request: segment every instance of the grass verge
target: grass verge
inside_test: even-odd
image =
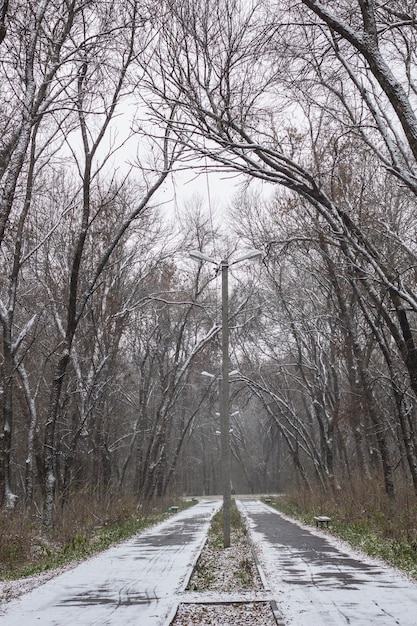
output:
[[[171,503],[164,499],[153,504],[152,508],[138,512],[136,502],[126,500],[109,503],[90,502],[87,509],[80,496],[78,509],[75,501],[65,515],[60,518],[52,531],[47,531],[36,517],[17,511],[4,512],[0,516],[0,580],[12,580],[33,575],[63,566],[72,562],[80,561],[132,536],[164,519],[169,515],[168,508]],[[191,501],[175,502],[180,510],[192,505]]]
[[[345,489],[340,493],[322,495],[300,492],[287,494],[273,500],[272,505],[285,514],[309,525],[314,525],[314,515],[328,515],[332,520],[328,532],[367,554],[399,569],[417,581],[417,503],[414,495],[404,491],[398,494],[395,503],[389,500],[373,486],[369,486],[359,492]]]

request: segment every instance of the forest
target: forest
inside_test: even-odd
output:
[[[220,493],[219,388],[221,357],[221,286],[217,267],[190,259],[191,249],[222,261],[256,248],[263,258],[231,267],[229,290],[230,366],[235,373],[230,384],[232,489],[243,494],[296,490],[336,492],[363,482],[379,486],[392,503],[405,487],[414,499],[417,493],[417,71],[417,8],[414,0],[160,0],[0,0],[0,409],[0,506],[6,510],[37,511],[49,528],[68,502],[82,494],[129,494],[140,504],[168,494],[193,496]],[[211,179],[234,191],[223,205],[212,199]],[[194,180],[197,192],[187,195],[184,180]]]

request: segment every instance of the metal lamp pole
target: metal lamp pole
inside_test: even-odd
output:
[[[229,396],[229,336],[228,301],[228,276],[229,264],[228,260],[222,260],[221,264],[222,284],[222,375],[220,413],[221,449],[221,453],[223,504],[223,543],[225,548],[230,547],[230,520],[231,498],[231,478],[230,455],[230,424],[229,405],[230,401]]]
[[[228,301],[228,274],[230,266],[245,260],[262,256],[261,252],[257,250],[253,250],[231,262],[227,259],[220,262],[222,281],[222,369],[220,403],[221,460],[223,507],[223,544],[225,548],[230,547],[230,521],[231,499],[230,429],[229,366],[229,324]],[[190,256],[196,260],[209,262],[218,265],[215,260],[197,250],[190,252]]]

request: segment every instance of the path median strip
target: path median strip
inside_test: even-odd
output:
[[[231,546],[224,549],[222,538],[222,511],[218,512],[213,519],[206,543],[196,563],[187,588],[182,595],[174,616],[169,623],[173,626],[184,626],[210,624],[224,624],[240,626],[276,626],[278,622],[275,602],[270,592],[265,588],[254,556],[245,525],[235,504],[233,502],[231,520]]]

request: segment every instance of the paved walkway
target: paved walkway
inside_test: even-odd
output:
[[[281,616],[280,623],[295,626],[343,626],[349,624],[353,626],[417,626],[417,585],[398,574],[391,568],[380,565],[370,559],[363,559],[325,533],[296,524],[280,515],[272,508],[255,500],[243,500],[237,503],[246,517],[265,582],[276,602]]]
[[[129,540],[86,561],[7,605],[6,612],[0,616],[0,626],[129,626],[167,626],[180,601],[193,601],[193,593],[184,593],[193,568],[203,546],[212,516],[221,506],[221,499],[206,499]],[[362,559],[322,532],[291,522],[257,499],[238,499],[238,505],[246,517],[265,587],[265,592],[219,595],[220,601],[252,601],[256,599],[276,602],[275,614],[281,626],[417,626],[417,585],[410,582],[390,568]]]
[[[0,616],[0,626],[106,626],[128,626],[159,626],[164,623],[171,610],[177,606],[177,594],[186,587],[194,565],[204,544],[212,516],[221,507],[221,500],[203,500],[196,505],[177,514],[131,539],[88,560],[7,605],[7,612]]]

